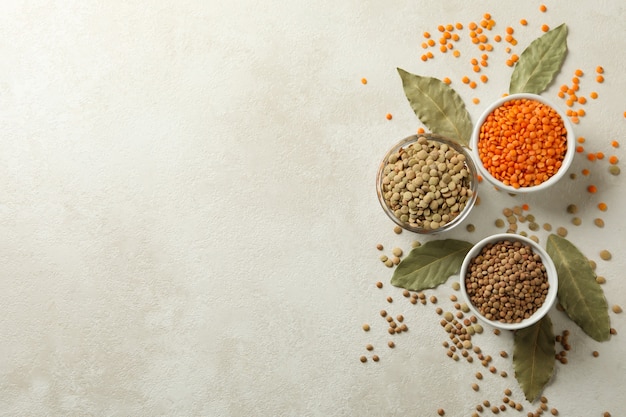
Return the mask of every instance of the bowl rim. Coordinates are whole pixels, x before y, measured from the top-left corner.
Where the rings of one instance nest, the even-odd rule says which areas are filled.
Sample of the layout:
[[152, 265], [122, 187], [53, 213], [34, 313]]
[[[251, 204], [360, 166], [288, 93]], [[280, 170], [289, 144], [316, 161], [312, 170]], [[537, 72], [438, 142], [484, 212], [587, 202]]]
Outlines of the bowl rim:
[[[424, 132], [410, 135], [401, 140], [396, 143], [389, 149], [381, 160], [378, 169], [376, 179], [376, 191], [379, 203], [389, 218], [399, 226], [408, 231], [424, 235], [432, 235], [448, 231], [460, 224], [469, 215], [475, 204], [478, 192], [478, 176], [479, 172], [470, 149], [466, 146], [439, 134], [430, 132]], [[465, 157], [465, 162], [470, 172], [470, 188], [472, 191], [472, 196], [467, 200], [465, 208], [451, 221], [446, 224], [442, 227], [435, 229], [424, 229], [411, 226], [397, 218], [384, 201], [382, 188], [383, 170], [390, 155], [416, 141], [423, 136], [430, 140], [435, 140], [454, 148], [457, 152], [461, 152]]]
[[[543, 190], [557, 183], [560, 179], [564, 177], [572, 164], [575, 154], [575, 137], [572, 124], [564, 111], [560, 108], [551, 100], [537, 94], [527, 93], [515, 93], [503, 97], [491, 103], [482, 113], [473, 128], [469, 146], [476, 166], [480, 174], [490, 183], [500, 189], [514, 194], [523, 193], [529, 193]], [[499, 180], [492, 176], [490, 172], [484, 167], [481, 161], [477, 146], [479, 139], [480, 129], [488, 116], [497, 108], [510, 100], [529, 99], [538, 101], [553, 108], [561, 118], [567, 131], [566, 140], [567, 149], [565, 155], [562, 165], [556, 173], [543, 183], [527, 187], [516, 188], [504, 184]]]
[[[556, 302], [558, 290], [558, 275], [553, 261], [547, 252], [537, 243], [530, 239], [523, 236], [509, 233], [500, 233], [485, 237], [473, 246], [465, 256], [459, 274], [461, 293], [471, 312], [478, 318], [484, 322], [494, 327], [504, 330], [517, 330], [529, 327], [535, 324], [545, 316], [551, 309]], [[504, 323], [497, 321], [490, 320], [483, 316], [473, 304], [468, 295], [465, 285], [465, 277], [469, 263], [479, 252], [486, 244], [497, 242], [504, 240], [516, 240], [530, 245], [535, 253], [539, 254], [546, 269], [548, 280], [550, 287], [546, 299], [542, 305], [530, 318], [522, 320], [520, 323]]]

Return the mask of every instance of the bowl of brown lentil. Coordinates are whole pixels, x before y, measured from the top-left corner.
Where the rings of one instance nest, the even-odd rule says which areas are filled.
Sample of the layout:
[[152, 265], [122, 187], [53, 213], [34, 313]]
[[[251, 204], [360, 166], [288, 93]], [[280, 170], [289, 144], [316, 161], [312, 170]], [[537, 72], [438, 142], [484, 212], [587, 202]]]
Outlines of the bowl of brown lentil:
[[503, 97], [488, 106], [476, 123], [473, 130], [470, 144], [480, 175], [497, 188], [512, 193], [525, 193], [543, 190], [555, 184], [565, 175], [573, 160], [575, 153], [575, 140], [572, 125], [566, 114], [549, 100], [539, 95], [520, 93]]
[[477, 195], [477, 171], [468, 149], [449, 139], [432, 133], [425, 133], [407, 137], [392, 147], [383, 158], [377, 173], [376, 186], [378, 199], [385, 213], [398, 225], [405, 229], [416, 233], [427, 234], [442, 232], [452, 229], [466, 218], [475, 203]]
[[460, 270], [461, 290], [470, 310], [481, 319], [495, 327], [506, 330], [515, 330], [531, 326], [545, 316], [555, 303], [558, 289], [558, 276], [552, 259], [540, 245], [530, 239], [517, 235], [505, 233], [489, 236], [473, 246], [465, 257]]

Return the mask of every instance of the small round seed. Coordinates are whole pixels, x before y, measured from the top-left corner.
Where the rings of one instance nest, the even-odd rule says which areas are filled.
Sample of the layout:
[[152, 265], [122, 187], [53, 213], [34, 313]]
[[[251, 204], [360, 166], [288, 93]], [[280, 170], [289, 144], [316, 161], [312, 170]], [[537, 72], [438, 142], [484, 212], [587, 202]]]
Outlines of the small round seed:
[[389, 348], [393, 348], [395, 347], [395, 343], [392, 341], [388, 341], [388, 346]]
[[363, 328], [364, 331], [369, 331], [370, 329], [370, 328], [369, 324], [363, 324], [362, 328]]
[[[451, 286], [453, 289], [458, 291], [460, 288], [460, 283], [458, 281], [454, 281], [451, 285]], [[457, 300], [452, 300], [455, 301]]]
[[604, 221], [600, 218], [596, 218], [595, 220], [594, 218], [594, 223], [597, 227], [602, 228], [604, 227]]
[[615, 175], [615, 176], [620, 174], [621, 170], [620, 169], [617, 165], [611, 165], [608, 169], [611, 175]]
[[512, 391], [511, 390], [507, 388], [507, 389], [504, 390], [504, 394], [507, 396], [508, 396], [512, 395]]
[[479, 385], [475, 383], [471, 383], [473, 384], [471, 386], [474, 391], [479, 391]]
[[479, 412], [482, 412], [484, 409], [482, 405], [483, 404], [479, 404], [476, 406], [476, 410]]
[[483, 376], [480, 372], [477, 372], [475, 375], [477, 379], [482, 380]]
[[618, 305], [616, 304], [612, 306], [612, 310], [615, 314], [619, 314], [622, 313], [623, 309]]
[[445, 414], [445, 413], [444, 409], [441, 409], [441, 408], [437, 410], [438, 415], [440, 416], [444, 416]]
[[508, 375], [506, 371], [502, 371], [500, 374], [501, 377], [506, 378]]
[[576, 214], [578, 211], [578, 207], [574, 204], [569, 204], [566, 209], [569, 214]]
[[486, 407], [490, 407], [490, 402], [488, 400], [484, 400], [483, 403], [484, 406]]
[[433, 295], [430, 298], [430, 302], [433, 304], [437, 303], [437, 297]]
[[374, 362], [378, 362], [379, 361], [379, 357], [378, 355], [374, 355], [373, 354], [372, 359]]
[[500, 410], [498, 407], [494, 405], [494, 406], [491, 407], [491, 409], [492, 413], [497, 414], [501, 411]]
[[394, 233], [399, 234], [403, 233], [402, 232], [402, 228], [399, 226], [395, 226], [393, 230], [394, 230]]
[[597, 276], [596, 278], [596, 282], [599, 284], [603, 284], [606, 283], [606, 278], [602, 276]]
[[504, 227], [505, 223], [505, 221], [499, 218], [495, 220], [495, 226], [499, 228], [500, 228]]
[[381, 288], [383, 287], [383, 283], [379, 281], [380, 282], [376, 282], [376, 286], [377, 288]]
[[473, 224], [469, 224], [466, 226], [466, 230], [471, 233], [475, 231], [475, 225]]
[[403, 253], [402, 249], [397, 247], [395, 248], [393, 248], [392, 251], [393, 255], [397, 257], [401, 257]]
[[454, 317], [452, 313], [450, 312], [445, 312], [443, 316], [446, 321], [450, 322], [452, 321]]
[[562, 237], [566, 237], [568, 233], [567, 229], [563, 227], [558, 227], [557, 230], [557, 234]]
[[616, 335], [617, 333], [616, 329], [614, 328], [610, 328], [610, 334], [612, 335]]
[[380, 313], [381, 317], [386, 317], [387, 315], [387, 311], [385, 310], [381, 310]]
[[436, 313], [436, 314], [440, 315], [444, 312], [443, 311], [440, 307], [437, 307], [435, 311]]
[[599, 352], [597, 351], [593, 351], [592, 353], [593, 357], [597, 357], [599, 356]]
[[611, 413], [607, 411], [608, 412], [604, 412], [603, 414], [603, 417], [611, 417]]
[[370, 351], [374, 349], [373, 345], [369, 344], [367, 344], [366, 347], [367, 350]]
[[385, 266], [388, 266], [386, 267], [390, 268], [394, 266], [394, 262], [391, 260], [389, 259], [384, 262]]
[[612, 258], [612, 254], [607, 250], [602, 250], [600, 253], [601, 260], [602, 259], [606, 261], [610, 260]]
[[588, 260], [589, 264], [593, 271], [594, 270], [595, 270], [597, 266], [596, 262], [592, 260]]
[[392, 303], [393, 302], [393, 298], [390, 296], [388, 296], [387, 299], [386, 299], [388, 303]]
[[578, 226], [582, 223], [582, 219], [578, 217], [575, 217], [571, 219], [572, 224], [576, 225], [574, 226]]
[[410, 292], [408, 290], [404, 290], [403, 292], [403, 296], [406, 297], [410, 297]]
[[492, 373], [496, 373], [497, 371], [497, 369], [493, 366], [492, 365], [489, 369], [490, 372]]
[[361, 362], [363, 363], [367, 362], [367, 360], [366, 356], [361, 356], [360, 359]]
[[383, 245], [381, 244], [377, 244], [376, 247], [379, 251], [384, 249]]
[[404, 319], [403, 315], [397, 315], [396, 320], [401, 323], [405, 320]]
[[496, 329], [493, 330], [493, 333], [496, 335], [500, 335], [501, 331], [500, 330], [496, 328]]
[[411, 245], [413, 249], [414, 248], [421, 246], [421, 242], [417, 241], [413, 241]]
[[500, 354], [501, 357], [506, 358], [508, 357], [508, 353], [505, 351], [501, 351]]

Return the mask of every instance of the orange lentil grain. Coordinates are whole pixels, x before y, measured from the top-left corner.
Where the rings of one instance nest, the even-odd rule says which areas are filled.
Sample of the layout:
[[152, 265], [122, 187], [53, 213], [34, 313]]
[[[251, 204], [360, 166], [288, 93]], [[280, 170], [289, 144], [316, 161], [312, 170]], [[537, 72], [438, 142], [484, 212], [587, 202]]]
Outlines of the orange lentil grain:
[[430, 47], [436, 46], [435, 45], [435, 41], [433, 39], [429, 39], [427, 42]]
[[604, 68], [602, 66], [598, 66], [596, 67], [596, 71], [599, 75], [600, 74], [604, 73]]
[[479, 39], [477, 37], [473, 37], [475, 38], [472, 38], [472, 42], [473, 44], [477, 44], [479, 43]]
[[545, 32], [549, 31], [549, 26], [547, 24], [543, 24], [541, 27], [541, 29], [544, 33]]
[[[619, 142], [615, 140], [614, 139], [611, 143], [611, 146], [615, 148], [619, 147]], [[625, 116], [626, 118], [626, 113]]]
[[446, 31], [449, 31], [450, 32], [454, 30], [454, 26], [452, 24], [448, 24], [447, 26], [446, 24]]
[[470, 79], [466, 76], [465, 75], [462, 79], [462, 81], [464, 84], [468, 84], [470, 81]]
[[581, 117], [585, 116], [586, 113], [584, 109], [583, 110], [582, 108], [577, 110], [577, 114], [580, 118]]
[[443, 33], [443, 38], [447, 39], [451, 39], [452, 35], [449, 31], [448, 32], [446, 28], [446, 32]]
[[587, 155], [587, 159], [590, 161], [595, 161], [596, 159], [596, 155], [592, 153], [588, 153]]
[[597, 206], [599, 210], [603, 211], [607, 211], [608, 207], [606, 203], [602, 202], [600, 202]]
[[445, 31], [445, 27], [443, 25], [439, 25], [437, 28], [440, 32], [444, 32]]
[[428, 53], [427, 51], [427, 56], [430, 60], [431, 59], [434, 57], [433, 53], [429, 51]]
[[584, 74], [582, 70], [580, 69], [576, 69], [575, 71], [575, 75], [578, 77], [582, 76]]
[[584, 152], [584, 147], [579, 145], [579, 146], [576, 147], [576, 151], [577, 153], [581, 153]]
[[476, 65], [478, 64], [478, 60], [476, 58], [472, 58], [470, 61], [471, 65]]
[[547, 7], [546, 6], [542, 4], [543, 5], [540, 5], [539, 9], [541, 12], [545, 12], [547, 11]]
[[572, 80], [571, 80], [573, 84], [579, 84], [580, 80], [578, 77], [573, 77]]
[[524, 211], [528, 211], [529, 210], [529, 206], [528, 204], [524, 204], [523, 203], [522, 208]]
[[528, 23], [526, 19], [521, 19], [519, 23], [524, 26], [526, 26]]
[[483, 29], [481, 27], [477, 27], [476, 30], [477, 33], [479, 34], [483, 33]]
[[617, 156], [613, 155], [611, 156], [610, 156], [608, 160], [610, 164], [615, 165], [619, 162], [619, 160]]
[[362, 78], [361, 81], [361, 83], [365, 85], [366, 83], [367, 85], [367, 80], [366, 78]]
[[490, 13], [485, 13], [483, 16], [484, 19], [489, 20], [491, 19], [491, 17]]
[[564, 84], [560, 86], [560, 91], [566, 93], [568, 90], [569, 89], [567, 85]]
[[505, 61], [506, 65], [510, 67], [512, 67], [514, 64], [515, 63], [511, 60], [509, 59]]
[[447, 47], [445, 45], [441, 45], [440, 47], [440, 51], [443, 53], [447, 52]]
[[584, 169], [581, 171], [582, 175], [587, 176], [591, 173], [590, 172], [588, 169]]
[[460, 30], [464, 28], [463, 27], [462, 23], [458, 22], [457, 22], [455, 26], [456, 28], [456, 29]]
[[481, 77], [480, 78], [483, 83], [486, 83], [488, 81], [488, 77], [485, 75], [481, 75]]
[[590, 185], [587, 187], [587, 191], [590, 193], [596, 193], [597, 191], [597, 187], [594, 185]]
[[579, 123], [579, 118], [576, 116], [572, 116], [574, 117], [570, 117], [572, 118], [570, 119], [572, 123], [577, 124]]
[[446, 77], [445, 76], [442, 80], [442, 82], [449, 85], [450, 83], [451, 85], [451, 81], [450, 78]]
[[506, 47], [505, 50], [506, 53], [510, 53], [511, 52], [511, 48], [510, 47]]
[[578, 143], [583, 143], [587, 140], [583, 137], [578, 137], [577, 140]]
[[418, 128], [417, 133], [420, 134], [425, 133], [425, 129], [423, 127], [419, 127], [421, 128]]
[[515, 54], [513, 54], [512, 56], [511, 54], [511, 59], [515, 62], [517, 62], [519, 60], [519, 56]]
[[424, 41], [421, 45], [423, 49], [427, 49], [428, 48], [428, 44], [425, 42]]
[[472, 81], [470, 81], [469, 86], [470, 88], [475, 89], [477, 86], [476, 82]]
[[488, 24], [488, 21], [484, 19], [480, 21], [480, 26], [484, 28], [487, 28]]
[[514, 33], [514, 29], [513, 28], [509, 26], [510, 27], [507, 27], [505, 31], [506, 31], [507, 34], [512, 34]]
[[574, 92], [579, 91], [580, 86], [578, 85], [580, 84], [573, 84], [572, 87], [572, 89]]
[[594, 91], [592, 92], [591, 92], [589, 96], [591, 97], [589, 98], [596, 99], [598, 98], [598, 93]]
[[473, 66], [473, 71], [476, 72], [480, 72], [480, 66], [476, 65]]
[[472, 30], [476, 30], [477, 26], [478, 25], [474, 22], [470, 22], [468, 26], [469, 29]]
[[565, 97], [565, 93], [561, 91], [560, 90], [557, 94], [558, 97], [563, 99]]
[[454, 41], [458, 41], [460, 40], [460, 36], [458, 34], [454, 33], [452, 36], [452, 40]]
[[455, 57], [459, 57], [460, 56], [460, 52], [459, 50], [455, 50], [453, 53], [453, 54]]
[[423, 37], [428, 39], [429, 37], [430, 39], [431, 35], [429, 32], [424, 32], [423, 35]]
[[[514, 188], [526, 187], [541, 184], [555, 174], [561, 166], [566, 152], [566, 132], [563, 121], [554, 109], [537, 101], [528, 99], [509, 100], [491, 113], [480, 128], [478, 147], [479, 156], [485, 168], [497, 179]], [[525, 149], [532, 149], [533, 153], [528, 153]]]
[[509, 42], [510, 44], [514, 39], [512, 35], [508, 34], [505, 37], [505, 41]]
[[604, 81], [604, 77], [602, 75], [598, 75], [596, 78], [596, 81], [599, 83], [603, 83]]
[[486, 49], [486, 48], [485, 44], [482, 44], [482, 43], [478, 45], [478, 49], [481, 51], [487, 50]]
[[487, 67], [488, 65], [487, 61], [485, 60], [481, 60], [480, 65], [483, 67]]
[[473, 98], [472, 101], [474, 104], [479, 104], [480, 102], [481, 101], [477, 98]]
[[502, 39], [500, 35], [495, 35], [493, 39], [494, 39], [495, 42], [500, 42]]
[[583, 96], [579, 96], [578, 98], [578, 102], [581, 104], [585, 104], [587, 101], [585, 97]]
[[393, 119], [392, 118], [392, 115], [389, 113], [386, 114], [386, 119], [389, 120]]
[[494, 50], [493, 49], [493, 46], [490, 44], [485, 44], [485, 50], [490, 51]]
[[566, 105], [569, 107], [572, 107], [574, 103], [575, 102], [571, 99], [567, 99], [566, 101]]
[[603, 152], [597, 152], [596, 154], [596, 158], [600, 160], [604, 159], [605, 156]]

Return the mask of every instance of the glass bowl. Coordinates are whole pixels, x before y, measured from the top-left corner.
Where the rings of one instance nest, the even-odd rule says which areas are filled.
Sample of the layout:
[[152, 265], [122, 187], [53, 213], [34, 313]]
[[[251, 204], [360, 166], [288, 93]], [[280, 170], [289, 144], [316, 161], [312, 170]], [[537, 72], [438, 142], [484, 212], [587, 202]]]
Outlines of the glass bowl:
[[[376, 187], [378, 199], [383, 209], [392, 221], [406, 230], [421, 234], [430, 234], [448, 231], [463, 221], [471, 211], [477, 196], [477, 170], [468, 149], [451, 140], [432, 133], [424, 133], [405, 138], [391, 148], [384, 157], [378, 169]], [[405, 182], [402, 188], [402, 178]], [[418, 153], [418, 146], [422, 152]], [[408, 156], [414, 152], [413, 157]]]
[[[533, 94], [521, 93], [506, 96], [496, 101], [486, 108], [474, 126], [470, 143], [470, 147], [479, 172], [486, 180], [497, 188], [514, 194], [521, 193], [528, 193], [543, 190], [555, 184], [564, 176], [571, 165], [575, 154], [575, 138], [571, 122], [564, 112], [557, 107], [549, 100], [539, 95]], [[561, 165], [549, 178], [538, 184], [534, 185], [524, 185], [517, 187], [506, 183], [495, 177], [483, 164], [479, 151], [479, 142], [483, 140], [480, 137], [482, 126], [491, 114], [506, 103], [511, 101], [524, 99], [534, 100], [555, 110], [562, 120], [564, 129], [566, 130], [565, 141], [566, 152], [562, 160], [560, 161]], [[518, 144], [514, 149], [515, 153], [514, 157], [519, 159], [523, 156], [525, 159], [530, 157], [529, 151], [524, 149]], [[537, 134], [543, 134], [541, 130], [536, 130]], [[501, 149], [503, 144], [497, 144]]]
[[[547, 314], [556, 301], [558, 288], [558, 277], [555, 266], [552, 260], [545, 250], [538, 244], [532, 240], [519, 235], [507, 233], [502, 233], [493, 235], [483, 239], [472, 247], [465, 257], [460, 270], [460, 286], [462, 295], [470, 310], [474, 315], [490, 325], [503, 330], [517, 330], [531, 326], [536, 323]], [[498, 320], [487, 319], [472, 302], [467, 287], [465, 279], [472, 261], [481, 251], [487, 245], [493, 243], [501, 242], [503, 241], [518, 242], [530, 246], [533, 253], [538, 254], [545, 269], [549, 286], [545, 299], [542, 304], [531, 316], [516, 323], [505, 323]], [[499, 272], [498, 277], [503, 276]]]

